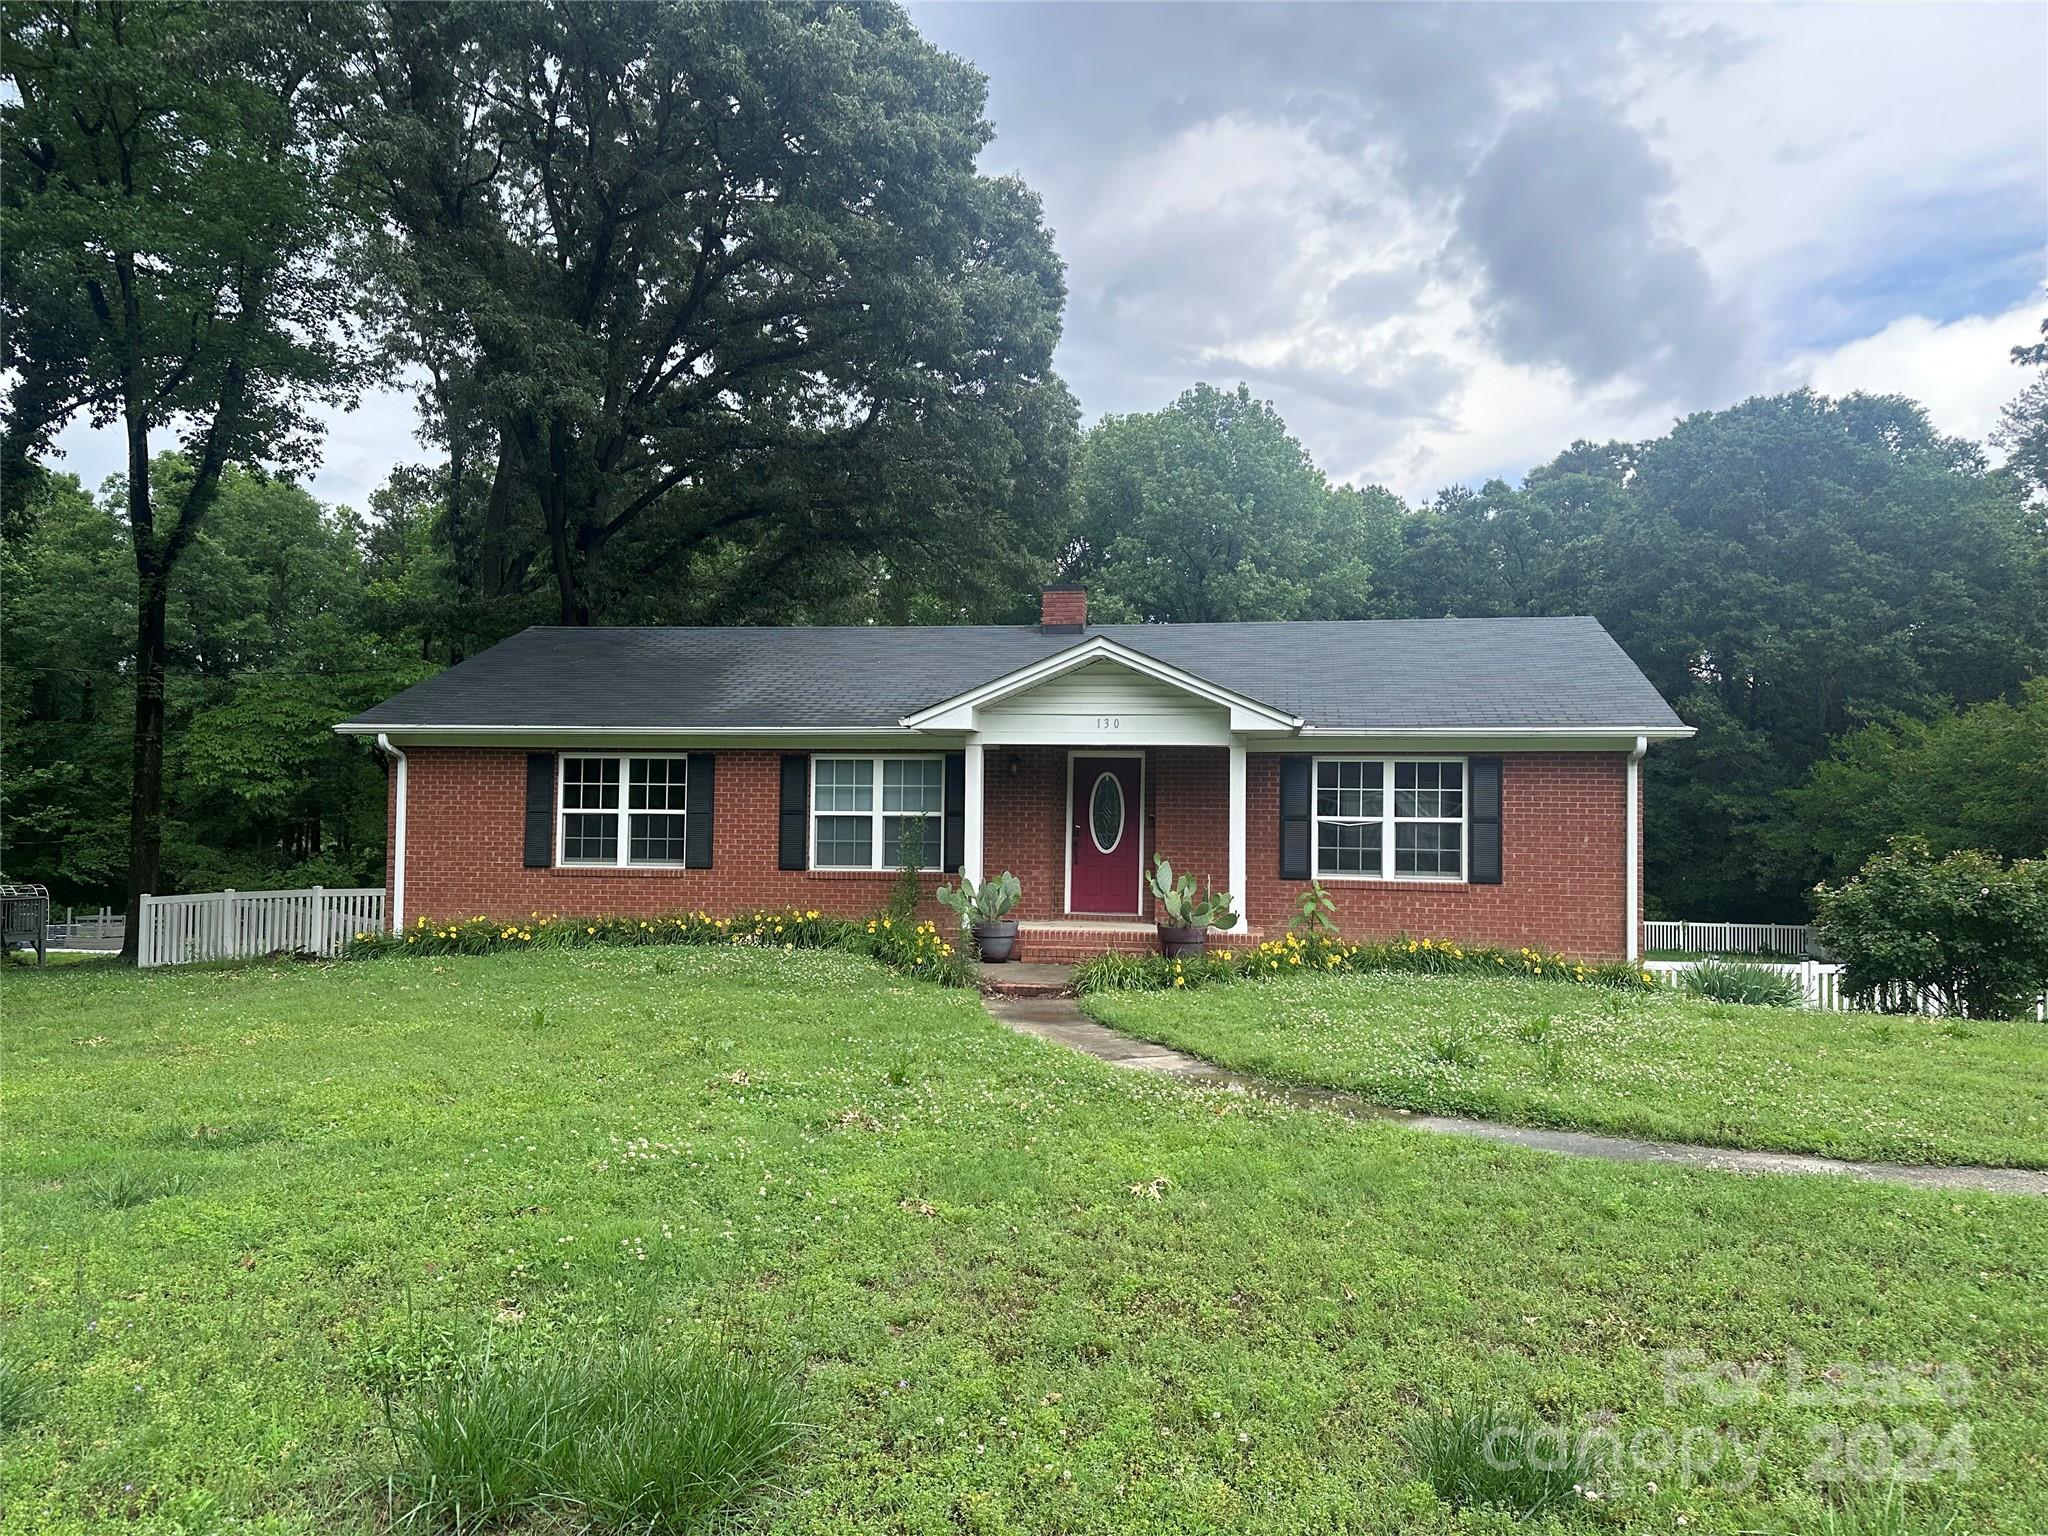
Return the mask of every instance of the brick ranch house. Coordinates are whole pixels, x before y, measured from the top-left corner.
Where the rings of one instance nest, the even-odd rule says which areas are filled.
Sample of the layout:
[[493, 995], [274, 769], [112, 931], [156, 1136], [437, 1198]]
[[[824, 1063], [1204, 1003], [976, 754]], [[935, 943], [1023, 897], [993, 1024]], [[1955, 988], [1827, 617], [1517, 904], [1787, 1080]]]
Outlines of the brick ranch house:
[[861, 917], [885, 904], [907, 823], [923, 828], [927, 895], [950, 875], [1015, 871], [1023, 884], [1020, 955], [1044, 960], [1150, 945], [1153, 910], [1140, 878], [1155, 852], [1239, 895], [1238, 943], [1281, 932], [1312, 877], [1325, 883], [1346, 936], [1430, 935], [1607, 958], [1640, 954], [1641, 759], [1650, 744], [1692, 733], [1593, 618], [1089, 626], [1081, 589], [1050, 588], [1036, 627], [531, 628], [336, 727], [375, 740], [390, 760], [387, 915], [394, 929], [421, 916], [726, 912], [790, 906]]

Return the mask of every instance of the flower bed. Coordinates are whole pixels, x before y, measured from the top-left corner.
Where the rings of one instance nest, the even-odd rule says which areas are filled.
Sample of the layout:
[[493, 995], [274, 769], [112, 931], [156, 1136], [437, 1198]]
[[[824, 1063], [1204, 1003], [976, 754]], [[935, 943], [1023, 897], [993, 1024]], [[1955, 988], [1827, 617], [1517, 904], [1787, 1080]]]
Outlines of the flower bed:
[[1142, 956], [1103, 954], [1080, 964], [1074, 982], [1081, 993], [1124, 990], [1167, 990], [1309, 972], [1395, 972], [1530, 977], [1634, 991], [1655, 990], [1656, 974], [1630, 962], [1585, 963], [1557, 953], [1524, 948], [1512, 950], [1470, 946], [1447, 940], [1398, 938], [1383, 943], [1357, 944], [1327, 937], [1290, 935], [1247, 950], [1215, 950], [1192, 960], [1171, 960], [1155, 954]]
[[900, 922], [887, 915], [856, 921], [825, 916], [815, 910], [792, 908], [721, 917], [702, 911], [652, 917], [569, 917], [532, 913], [527, 920], [507, 921], [483, 916], [437, 920], [423, 915], [401, 932], [359, 931], [345, 948], [344, 958], [371, 958], [399, 955], [477, 955], [520, 950], [663, 945], [736, 945], [785, 950], [835, 948], [867, 955], [901, 972], [952, 985], [968, 985], [972, 970], [930, 921]]

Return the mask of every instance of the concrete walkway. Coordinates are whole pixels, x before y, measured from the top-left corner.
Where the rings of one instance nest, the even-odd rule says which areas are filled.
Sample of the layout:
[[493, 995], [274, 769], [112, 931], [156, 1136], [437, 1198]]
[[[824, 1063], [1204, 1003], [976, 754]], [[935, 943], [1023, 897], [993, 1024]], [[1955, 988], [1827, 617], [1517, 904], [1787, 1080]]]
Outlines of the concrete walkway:
[[[1620, 1162], [1663, 1163], [1725, 1172], [1838, 1176], [1940, 1189], [2048, 1196], [2048, 1171], [1852, 1162], [1811, 1155], [1715, 1148], [1594, 1133], [1519, 1127], [1462, 1117], [1422, 1114], [1388, 1108], [1343, 1091], [1280, 1084], [1234, 1072], [1170, 1047], [1126, 1036], [1088, 1017], [1070, 995], [1011, 996], [991, 991], [982, 999], [989, 1014], [1012, 1029], [1064, 1045], [1109, 1063], [1273, 1101], [1333, 1111], [1353, 1118], [1391, 1121], [1429, 1132], [1483, 1139], [1532, 1149]], [[1050, 978], [1032, 977], [1041, 985]]]

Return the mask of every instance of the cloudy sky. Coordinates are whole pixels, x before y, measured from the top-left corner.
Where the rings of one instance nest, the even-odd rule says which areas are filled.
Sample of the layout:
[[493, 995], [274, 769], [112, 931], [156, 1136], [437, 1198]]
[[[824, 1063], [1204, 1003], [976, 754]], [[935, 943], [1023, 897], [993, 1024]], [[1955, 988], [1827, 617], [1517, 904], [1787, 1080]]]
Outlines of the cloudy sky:
[[[912, 13], [927, 35], [990, 77], [988, 170], [1019, 173], [1043, 195], [1071, 287], [1060, 364], [1086, 416], [1157, 408], [1195, 380], [1248, 384], [1278, 408], [1332, 477], [1423, 498], [1445, 484], [1520, 473], [1576, 439], [1656, 435], [1679, 413], [1793, 385], [1905, 392], [1923, 401], [1944, 430], [1982, 438], [2023, 378], [2006, 357], [2048, 313], [2048, 8], [2037, 4], [1657, 8], [1616, 5], [917, 4]], [[359, 505], [393, 463], [420, 457], [408, 402], [389, 397], [333, 423], [317, 492]], [[93, 479], [114, 466], [113, 450], [72, 434], [70, 466]]]

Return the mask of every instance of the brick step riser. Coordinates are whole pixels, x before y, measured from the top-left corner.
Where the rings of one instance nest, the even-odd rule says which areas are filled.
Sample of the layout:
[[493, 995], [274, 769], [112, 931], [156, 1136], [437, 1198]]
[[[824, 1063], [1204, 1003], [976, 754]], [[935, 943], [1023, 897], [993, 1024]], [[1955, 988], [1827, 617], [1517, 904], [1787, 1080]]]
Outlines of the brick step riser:
[[[1020, 934], [1016, 952], [1017, 960], [1030, 963], [1077, 964], [1107, 952], [1137, 956], [1159, 953], [1157, 937], [1141, 934], [1100, 936], [1091, 939], [1032, 935]], [[1220, 943], [1212, 938], [1211, 949], [1253, 947], [1260, 940], [1254, 934]]]

